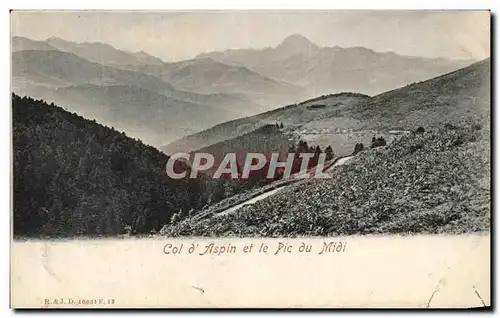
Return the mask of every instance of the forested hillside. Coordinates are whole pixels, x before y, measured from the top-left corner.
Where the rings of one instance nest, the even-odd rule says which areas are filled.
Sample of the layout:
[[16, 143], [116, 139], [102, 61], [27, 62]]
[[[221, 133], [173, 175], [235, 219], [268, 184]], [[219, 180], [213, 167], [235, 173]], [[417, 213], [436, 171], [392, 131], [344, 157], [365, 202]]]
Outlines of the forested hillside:
[[198, 209], [207, 203], [218, 186], [207, 179], [187, 180], [173, 180], [166, 178], [165, 167], [168, 157], [156, 149], [113, 129], [68, 112], [57, 106], [12, 94], [13, 134], [13, 181], [14, 235], [34, 237], [103, 236], [127, 233], [136, 234], [147, 233], [158, 230], [163, 225], [169, 223], [172, 215], [181, 211], [181, 217], [193, 209]]
[[261, 153], [269, 156], [272, 153], [282, 153], [286, 156], [291, 145], [294, 145], [296, 142], [283, 133], [277, 125], [266, 125], [241, 136], [221, 142], [196, 150], [196, 152], [209, 153], [215, 156], [215, 162], [220, 162], [226, 153], [232, 152], [236, 153], [237, 162], [243, 165], [247, 153]]
[[[153, 147], [143, 144], [140, 140], [129, 138], [123, 133], [66, 111], [60, 107], [27, 97], [21, 98], [13, 93], [12, 98], [13, 115], [14, 203], [14, 236], [22, 237], [114, 236], [120, 234], [142, 234], [156, 232], [164, 225], [180, 221], [227, 197], [272, 181], [266, 179], [268, 165], [260, 171], [253, 172], [248, 180], [223, 178], [219, 180], [211, 179], [209, 170], [206, 174], [201, 173], [197, 179], [188, 179], [190, 166], [178, 162], [174, 168], [187, 170], [186, 178], [177, 181], [167, 177], [165, 167], [169, 157]], [[235, 147], [242, 160], [247, 152], [287, 152], [289, 146], [295, 147], [295, 143], [285, 138], [276, 125], [269, 125], [242, 137], [211, 146], [203, 151], [213, 153], [219, 163], [224, 154]], [[305, 142], [303, 152], [314, 152], [320, 149], [309, 148]], [[275, 178], [282, 177], [278, 172]]]
[[330, 146], [322, 150], [319, 146], [315, 147], [310, 146], [304, 141], [291, 138], [283, 133], [283, 123], [263, 126], [253, 131], [238, 137], [217, 143], [195, 151], [192, 153], [208, 153], [213, 155], [215, 160], [214, 166], [203, 172], [208, 176], [212, 176], [215, 172], [223, 160], [225, 155], [229, 153], [235, 153], [238, 169], [238, 173], [242, 173], [247, 154], [254, 153], [263, 154], [266, 158], [266, 163], [261, 169], [250, 171], [248, 179], [239, 178], [233, 180], [226, 178], [223, 180], [225, 191], [224, 197], [228, 197], [238, 193], [271, 183], [275, 181], [283, 178], [284, 168], [277, 168], [273, 178], [267, 178], [272, 154], [279, 154], [278, 159], [279, 162], [286, 162], [289, 153], [295, 153], [295, 157], [291, 169], [291, 174], [299, 172], [302, 162], [299, 156], [302, 153], [314, 153], [315, 155], [310, 159], [308, 168], [312, 168], [318, 164], [320, 154], [324, 151], [327, 151], [326, 158], [327, 161], [333, 159], [334, 153]]

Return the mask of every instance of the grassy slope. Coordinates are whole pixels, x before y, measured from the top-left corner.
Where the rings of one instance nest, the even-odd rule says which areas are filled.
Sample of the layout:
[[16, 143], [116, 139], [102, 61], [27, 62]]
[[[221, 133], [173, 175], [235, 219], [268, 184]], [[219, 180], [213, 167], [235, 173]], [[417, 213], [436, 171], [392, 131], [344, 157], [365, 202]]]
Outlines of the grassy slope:
[[480, 129], [472, 123], [464, 124], [459, 128], [442, 127], [423, 134], [412, 134], [404, 136], [388, 147], [361, 152], [351, 164], [340, 167], [332, 180], [312, 180], [292, 185], [273, 196], [241, 209], [230, 215], [197, 221], [182, 222], [168, 229], [165, 235], [224, 236], [262, 236], [341, 235], [379, 233], [459, 233], [489, 230], [490, 180], [490, 156], [489, 129]]
[[[244, 134], [248, 133], [265, 125], [279, 122], [284, 124], [285, 128], [284, 132], [290, 135], [296, 135], [297, 140], [303, 136], [299, 133], [307, 123], [313, 123], [322, 122], [321, 128], [333, 129], [340, 128], [338, 129], [354, 128], [360, 125], [358, 120], [350, 118], [344, 115], [343, 111], [346, 107], [358, 104], [369, 98], [368, 96], [360, 94], [344, 93], [339, 94], [329, 95], [303, 102], [298, 104], [294, 104], [253, 116], [239, 119], [223, 123], [203, 131], [179, 139], [160, 149], [169, 154], [180, 151], [190, 151], [202, 148], [223, 141], [235, 138]], [[324, 105], [325, 107], [316, 109], [309, 107], [313, 105]], [[328, 143], [320, 145], [323, 147]]]
[[355, 105], [346, 111], [353, 117], [364, 123], [364, 128], [385, 129], [414, 129], [420, 126], [426, 127], [443, 125], [445, 123], [456, 123], [468, 118], [487, 119], [490, 112], [490, 59], [488, 58], [456, 71], [425, 81], [416, 83], [378, 95], [360, 104]]

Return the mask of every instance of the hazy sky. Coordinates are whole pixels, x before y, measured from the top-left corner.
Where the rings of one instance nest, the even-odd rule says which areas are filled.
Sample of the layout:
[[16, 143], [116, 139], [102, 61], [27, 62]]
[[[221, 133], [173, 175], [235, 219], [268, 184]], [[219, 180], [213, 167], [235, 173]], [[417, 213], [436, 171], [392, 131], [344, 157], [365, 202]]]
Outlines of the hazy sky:
[[42, 40], [52, 36], [78, 42], [105, 42], [121, 49], [132, 51], [145, 51], [166, 61], [173, 61], [187, 59], [205, 51], [252, 47], [257, 48], [275, 46], [288, 35], [295, 33], [302, 34], [320, 46], [364, 46], [377, 51], [394, 51], [401, 54], [432, 57], [469, 58], [479, 59], [489, 56], [490, 44], [490, 35], [489, 30], [490, 20], [488, 11], [334, 11], [330, 12], [318, 11], [248, 11], [148, 12], [102, 12], [96, 11], [22, 12], [11, 12], [11, 32], [13, 36], [25, 36], [33, 39]]

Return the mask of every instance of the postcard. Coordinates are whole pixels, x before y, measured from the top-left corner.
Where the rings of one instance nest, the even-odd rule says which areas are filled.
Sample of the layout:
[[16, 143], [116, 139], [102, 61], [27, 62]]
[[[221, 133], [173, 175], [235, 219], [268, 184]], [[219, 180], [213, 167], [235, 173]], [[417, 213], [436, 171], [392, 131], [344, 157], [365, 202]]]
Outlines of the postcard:
[[490, 11], [251, 11], [31, 11], [11, 11], [11, 140], [11, 308], [468, 308], [491, 307], [491, 106]]

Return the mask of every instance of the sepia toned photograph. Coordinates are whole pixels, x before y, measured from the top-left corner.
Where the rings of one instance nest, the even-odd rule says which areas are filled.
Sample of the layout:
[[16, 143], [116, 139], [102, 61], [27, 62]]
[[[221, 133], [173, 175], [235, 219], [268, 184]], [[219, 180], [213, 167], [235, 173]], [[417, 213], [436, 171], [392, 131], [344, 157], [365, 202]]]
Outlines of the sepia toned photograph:
[[251, 11], [15, 11], [10, 12], [11, 98], [11, 307], [20, 308], [491, 308], [490, 263], [491, 200], [491, 102], [490, 11]]

